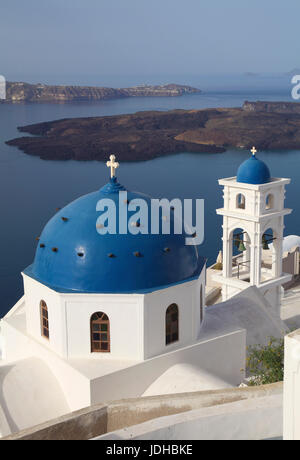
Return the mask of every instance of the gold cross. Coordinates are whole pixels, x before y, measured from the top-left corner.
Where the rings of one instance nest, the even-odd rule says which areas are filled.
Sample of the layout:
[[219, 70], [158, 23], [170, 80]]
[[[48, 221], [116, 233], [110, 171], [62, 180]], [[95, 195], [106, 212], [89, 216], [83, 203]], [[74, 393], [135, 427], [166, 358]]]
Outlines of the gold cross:
[[107, 167], [111, 169], [111, 178], [115, 177], [115, 172], [118, 167], [119, 167], [119, 163], [115, 161], [116, 159], [115, 155], [111, 155], [110, 157], [110, 161], [109, 161], [106, 163]]
[[257, 152], [256, 148], [253, 146], [251, 150], [252, 155], [253, 155], [254, 157]]

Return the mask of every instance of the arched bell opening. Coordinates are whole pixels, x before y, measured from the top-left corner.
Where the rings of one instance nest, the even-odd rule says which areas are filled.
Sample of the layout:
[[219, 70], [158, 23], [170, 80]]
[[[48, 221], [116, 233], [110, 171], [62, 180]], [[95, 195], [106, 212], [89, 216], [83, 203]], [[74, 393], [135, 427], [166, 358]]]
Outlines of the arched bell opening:
[[232, 276], [242, 280], [246, 282], [250, 282], [251, 264], [250, 238], [248, 233], [244, 230], [240, 228], [235, 228], [231, 233], [231, 238], [230, 236], [231, 243], [232, 265]]
[[243, 209], [243, 211], [246, 207], [246, 200], [245, 195], [244, 195], [240, 193], [238, 195], [237, 193], [236, 200], [236, 208], [239, 209]]
[[269, 193], [266, 198], [266, 210], [272, 210], [274, 207], [274, 195], [270, 193]]
[[262, 233], [261, 246], [262, 255], [261, 259], [261, 282], [267, 281], [275, 277], [281, 276], [278, 267], [281, 265], [279, 260], [281, 252], [280, 242], [272, 228], [269, 228]]

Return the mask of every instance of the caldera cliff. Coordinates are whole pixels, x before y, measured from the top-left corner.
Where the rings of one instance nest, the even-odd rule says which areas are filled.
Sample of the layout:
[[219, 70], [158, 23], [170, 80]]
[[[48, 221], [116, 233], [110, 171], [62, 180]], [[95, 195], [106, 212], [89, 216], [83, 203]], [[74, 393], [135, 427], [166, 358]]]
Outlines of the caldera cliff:
[[59, 86], [39, 84], [32, 84], [20, 82], [7, 82], [6, 87], [6, 99], [0, 102], [6, 103], [35, 102], [43, 102], [62, 103], [78, 101], [97, 101], [120, 98], [141, 96], [146, 97], [171, 97], [180, 96], [184, 94], [189, 94], [202, 93], [199, 89], [188, 86], [172, 84], [152, 86], [147, 85], [137, 86], [129, 88], [114, 88], [100, 87], [78, 86]]

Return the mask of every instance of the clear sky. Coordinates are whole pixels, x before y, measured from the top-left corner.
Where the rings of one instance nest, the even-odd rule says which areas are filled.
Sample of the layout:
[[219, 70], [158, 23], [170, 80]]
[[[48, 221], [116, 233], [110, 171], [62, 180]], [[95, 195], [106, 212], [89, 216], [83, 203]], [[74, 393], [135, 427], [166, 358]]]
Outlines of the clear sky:
[[81, 80], [92, 75], [107, 77], [117, 75], [189, 75], [255, 72], [286, 72], [300, 65], [300, 46], [299, 31], [300, 0], [1, 0], [0, 11], [0, 73], [13, 80], [39, 80], [47, 81], [54, 77], [63, 82], [72, 75], [79, 75]]

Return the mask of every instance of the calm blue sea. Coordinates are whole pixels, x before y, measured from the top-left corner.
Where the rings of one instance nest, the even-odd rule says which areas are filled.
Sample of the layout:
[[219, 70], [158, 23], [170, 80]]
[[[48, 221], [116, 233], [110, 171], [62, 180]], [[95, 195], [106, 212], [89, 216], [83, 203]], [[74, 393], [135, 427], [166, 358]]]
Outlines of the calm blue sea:
[[[179, 108], [186, 109], [212, 107], [239, 107], [246, 100], [284, 100], [291, 101], [290, 88], [267, 87], [247, 90], [243, 87], [238, 89], [233, 85], [225, 90], [214, 91], [210, 89], [199, 95], [184, 96], [180, 98], [136, 98], [106, 101], [101, 103], [81, 103], [61, 105], [49, 104], [0, 105], [0, 245], [0, 317], [8, 311], [22, 294], [22, 281], [20, 272], [33, 261], [36, 242], [35, 238], [40, 235], [42, 228], [55, 212], [55, 208], [63, 206], [79, 196], [100, 188], [108, 179], [108, 171], [103, 163], [91, 162], [47, 162], [24, 154], [16, 149], [5, 145], [4, 141], [18, 136], [17, 126], [63, 118], [132, 113], [143, 110], [165, 110]], [[210, 263], [214, 261], [221, 244], [221, 218], [216, 216], [215, 209], [222, 205], [222, 192], [217, 182], [217, 178], [235, 175], [238, 166], [250, 153], [242, 151], [231, 150], [223, 154], [194, 154], [187, 152], [141, 163], [122, 163], [118, 173], [119, 180], [130, 189], [142, 191], [155, 197], [180, 198], [205, 198], [205, 241], [201, 248], [202, 254], [208, 257]], [[287, 191], [287, 206], [295, 209], [294, 213], [286, 218], [285, 234], [300, 234], [300, 151], [277, 152], [259, 152], [260, 157], [268, 163], [273, 176], [292, 177], [292, 182]]]

